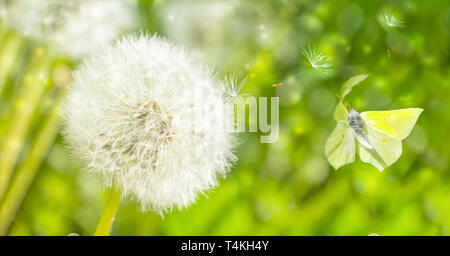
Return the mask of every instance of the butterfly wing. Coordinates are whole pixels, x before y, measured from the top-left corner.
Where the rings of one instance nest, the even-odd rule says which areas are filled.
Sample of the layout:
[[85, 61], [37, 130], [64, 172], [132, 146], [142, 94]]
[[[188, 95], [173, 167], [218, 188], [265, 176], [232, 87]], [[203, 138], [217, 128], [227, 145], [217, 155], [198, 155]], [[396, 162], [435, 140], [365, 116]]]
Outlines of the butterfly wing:
[[351, 129], [345, 122], [339, 122], [335, 128], [332, 133], [327, 140], [325, 147], [325, 151], [327, 158], [329, 162], [335, 169], [338, 169], [342, 166], [354, 162], [355, 156], [355, 139]]
[[392, 138], [370, 127], [367, 127], [367, 137], [374, 149], [372, 149], [359, 145], [359, 154], [362, 161], [371, 164], [381, 171], [391, 165], [398, 160], [402, 153], [402, 145], [401, 141]]
[[415, 124], [423, 109], [419, 108], [408, 108], [406, 109], [402, 109], [387, 111], [369, 111], [361, 113], [361, 117], [362, 117], [367, 127], [387, 135], [392, 138], [398, 140], [402, 140], [406, 138], [410, 133]]

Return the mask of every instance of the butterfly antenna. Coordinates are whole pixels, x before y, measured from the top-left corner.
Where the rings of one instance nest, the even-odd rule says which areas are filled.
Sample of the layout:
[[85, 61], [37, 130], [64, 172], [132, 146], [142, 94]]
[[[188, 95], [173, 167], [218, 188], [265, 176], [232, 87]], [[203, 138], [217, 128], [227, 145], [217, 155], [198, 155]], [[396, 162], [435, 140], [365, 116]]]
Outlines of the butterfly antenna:
[[367, 104], [364, 104], [362, 105], [357, 108], [358, 112], [359, 112], [361, 108], [365, 107]]

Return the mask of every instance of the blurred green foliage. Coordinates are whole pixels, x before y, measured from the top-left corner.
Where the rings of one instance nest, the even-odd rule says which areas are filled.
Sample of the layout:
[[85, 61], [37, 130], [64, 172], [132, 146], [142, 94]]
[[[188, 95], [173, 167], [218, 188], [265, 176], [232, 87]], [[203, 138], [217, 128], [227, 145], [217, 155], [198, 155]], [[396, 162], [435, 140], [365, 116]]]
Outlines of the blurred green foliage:
[[[450, 124], [450, 5], [448, 0], [391, 0], [325, 0], [157, 1], [138, 0], [144, 19], [141, 30], [160, 34], [188, 48], [219, 71], [219, 75], [238, 73], [249, 78], [242, 92], [257, 96], [280, 96], [280, 138], [275, 144], [260, 144], [258, 132], [240, 134], [242, 142], [237, 149], [239, 160], [229, 177], [222, 179], [219, 186], [187, 209], [168, 214], [163, 218], [153, 213], [143, 213], [137, 204], [125, 199], [120, 207], [113, 230], [112, 235], [367, 235], [373, 233], [381, 235], [450, 235], [450, 146], [447, 142]], [[43, 235], [92, 234], [106, 199], [98, 178], [82, 170], [82, 166], [71, 157], [65, 148], [63, 138], [58, 135], [11, 227], [8, 235]], [[356, 87], [345, 100], [362, 110], [385, 110], [418, 106], [425, 110], [411, 134], [403, 143], [403, 154], [397, 163], [380, 173], [376, 168], [359, 160], [336, 171], [328, 164], [323, 151], [324, 145], [335, 124], [333, 113], [341, 84], [352, 75], [370, 73], [369, 78]], [[33, 43], [26, 40], [0, 99], [0, 120], [5, 123]], [[311, 69], [299, 49], [312, 42], [333, 59], [333, 72], [325, 75]], [[23, 162], [46, 113], [52, 89], [50, 84], [33, 118], [18, 164]], [[396, 9], [404, 21], [404, 27], [386, 30], [379, 23], [378, 16], [384, 8]], [[53, 65], [63, 64], [76, 67], [77, 62], [58, 58]], [[277, 87], [271, 86], [279, 81], [285, 85]]]

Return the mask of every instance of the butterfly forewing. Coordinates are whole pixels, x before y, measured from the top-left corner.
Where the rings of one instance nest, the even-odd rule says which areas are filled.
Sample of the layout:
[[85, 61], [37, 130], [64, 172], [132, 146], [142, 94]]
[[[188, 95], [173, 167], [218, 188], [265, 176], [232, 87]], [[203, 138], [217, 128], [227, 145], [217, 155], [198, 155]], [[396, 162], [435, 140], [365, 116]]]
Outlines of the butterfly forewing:
[[361, 113], [361, 117], [363, 118], [366, 125], [370, 128], [387, 135], [393, 139], [402, 140], [406, 138], [410, 133], [415, 124], [423, 109], [419, 108], [408, 108], [406, 109], [402, 109], [387, 111], [369, 111]]

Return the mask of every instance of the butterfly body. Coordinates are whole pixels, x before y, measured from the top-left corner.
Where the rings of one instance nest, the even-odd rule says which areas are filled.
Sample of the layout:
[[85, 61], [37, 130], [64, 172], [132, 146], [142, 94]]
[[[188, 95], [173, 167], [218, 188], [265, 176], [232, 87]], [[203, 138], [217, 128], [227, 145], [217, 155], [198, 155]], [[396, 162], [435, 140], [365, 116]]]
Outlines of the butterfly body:
[[359, 113], [355, 110], [351, 109], [348, 114], [347, 121], [350, 127], [352, 128], [354, 135], [361, 144], [366, 147], [370, 149], [372, 149], [373, 148], [371, 144], [367, 138], [365, 131], [365, 124], [363, 119]]
[[348, 115], [348, 122], [350, 126], [350, 127], [356, 131], [362, 131], [364, 127], [364, 122], [360, 115], [356, 110], [352, 109], [351, 109]]

